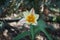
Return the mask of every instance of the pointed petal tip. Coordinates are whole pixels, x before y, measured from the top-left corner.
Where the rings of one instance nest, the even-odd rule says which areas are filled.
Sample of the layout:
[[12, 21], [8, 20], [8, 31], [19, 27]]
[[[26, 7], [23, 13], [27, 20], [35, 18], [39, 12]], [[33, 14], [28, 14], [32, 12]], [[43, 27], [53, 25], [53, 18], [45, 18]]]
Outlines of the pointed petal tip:
[[33, 13], [34, 15], [35, 11], [33, 7], [30, 11], [30, 13]]

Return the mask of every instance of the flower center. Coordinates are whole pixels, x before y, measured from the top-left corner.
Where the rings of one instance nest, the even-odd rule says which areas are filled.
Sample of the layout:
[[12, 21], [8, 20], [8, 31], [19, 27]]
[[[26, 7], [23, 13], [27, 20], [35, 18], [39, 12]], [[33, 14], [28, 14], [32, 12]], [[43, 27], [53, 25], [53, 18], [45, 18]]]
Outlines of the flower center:
[[26, 21], [32, 23], [36, 22], [35, 21], [35, 16], [32, 14], [31, 14], [27, 16]]

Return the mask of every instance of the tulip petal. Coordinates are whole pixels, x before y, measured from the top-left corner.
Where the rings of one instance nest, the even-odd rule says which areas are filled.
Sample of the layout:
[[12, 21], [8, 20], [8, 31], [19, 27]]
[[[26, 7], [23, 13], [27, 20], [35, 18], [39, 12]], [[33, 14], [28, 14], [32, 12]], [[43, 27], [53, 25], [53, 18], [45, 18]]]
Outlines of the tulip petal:
[[23, 12], [24, 17], [26, 17], [29, 13], [29, 11], [24, 11], [26, 12]]
[[16, 24], [21, 25], [23, 25], [25, 22], [26, 24], [26, 22], [25, 18], [23, 18]]
[[36, 21], [39, 17], [39, 15], [35, 14]]
[[30, 11], [30, 13], [35, 14], [35, 10], [32, 8]]
[[[37, 24], [37, 20], [39, 17], [39, 15], [37, 14], [35, 14], [35, 12], [33, 8], [29, 11], [31, 12], [27, 11], [23, 12], [24, 13], [24, 17], [26, 24], [31, 24], [36, 25]], [[32, 15], [33, 15], [33, 16], [32, 17]], [[32, 20], [31, 21], [31, 19], [32, 19]]]

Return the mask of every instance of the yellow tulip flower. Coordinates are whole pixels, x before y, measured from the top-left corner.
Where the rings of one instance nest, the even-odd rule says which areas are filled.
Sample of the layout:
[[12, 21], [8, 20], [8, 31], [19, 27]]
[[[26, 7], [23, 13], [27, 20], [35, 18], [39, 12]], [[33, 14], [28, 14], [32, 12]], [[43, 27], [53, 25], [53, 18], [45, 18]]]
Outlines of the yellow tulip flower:
[[32, 8], [30, 12], [28, 11], [24, 12], [23, 15], [24, 13], [24, 17], [25, 19], [27, 24], [31, 24], [36, 25], [37, 24], [37, 20], [39, 17], [39, 15], [37, 14], [35, 14], [35, 12], [33, 8]]

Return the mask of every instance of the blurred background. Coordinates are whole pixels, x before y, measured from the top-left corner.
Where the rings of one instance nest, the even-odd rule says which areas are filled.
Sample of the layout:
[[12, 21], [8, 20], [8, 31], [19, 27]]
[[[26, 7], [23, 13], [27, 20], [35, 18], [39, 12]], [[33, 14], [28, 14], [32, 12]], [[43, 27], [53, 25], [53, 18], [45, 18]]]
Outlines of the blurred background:
[[[22, 28], [22, 26], [18, 27], [20, 26], [17, 24], [22, 17], [23, 19], [23, 12], [27, 11], [26, 10], [30, 11], [32, 7], [33, 9], [34, 7], [36, 14], [39, 14], [39, 20], [41, 18], [42, 19], [47, 23], [45, 24], [49, 27], [47, 28], [46, 29], [47, 31], [52, 34], [53, 37], [57, 36], [55, 37], [59, 40], [60, 40], [60, 0], [0, 0], [0, 40], [11, 40], [15, 37], [16, 37], [18, 33], [22, 33], [24, 31], [28, 30], [29, 32], [29, 28], [28, 27], [24, 27], [24, 24]], [[40, 32], [42, 33], [40, 33], [37, 35], [36, 36], [35, 40], [48, 40], [44, 34], [45, 33]], [[31, 40], [29, 36], [26, 37], [19, 40]], [[53, 25], [54, 30], [52, 31], [49, 29], [48, 28], [51, 27], [51, 29]], [[55, 39], [54, 38], [54, 40], [55, 40]]]

